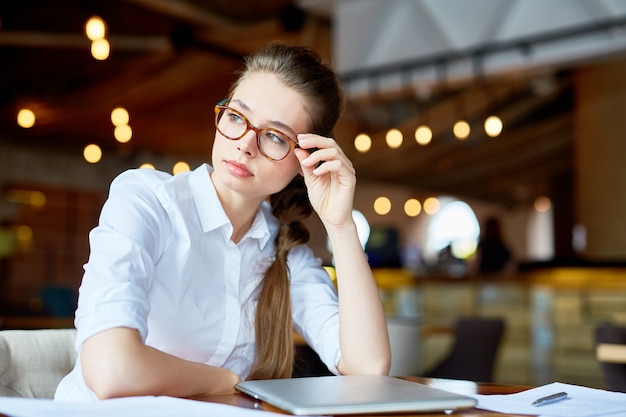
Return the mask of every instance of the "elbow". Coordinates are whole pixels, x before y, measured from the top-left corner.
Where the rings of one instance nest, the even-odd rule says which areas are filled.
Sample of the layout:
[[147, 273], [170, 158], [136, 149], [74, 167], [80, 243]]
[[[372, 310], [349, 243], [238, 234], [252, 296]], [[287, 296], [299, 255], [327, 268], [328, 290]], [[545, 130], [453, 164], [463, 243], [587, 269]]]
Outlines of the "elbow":
[[83, 375], [85, 382], [89, 388], [93, 391], [97, 398], [101, 400], [115, 398], [131, 396], [136, 394], [129, 385], [132, 378], [129, 378], [129, 374], [123, 370], [124, 366], [120, 363], [112, 363], [105, 361], [101, 361], [97, 366], [93, 367], [88, 366], [83, 368]]
[[91, 337], [84, 342], [80, 357], [83, 377], [86, 384], [99, 399], [105, 399], [130, 396], [143, 394], [142, 389], [145, 389], [145, 374], [142, 370], [143, 345], [137, 333], [128, 329], [113, 329]]
[[376, 361], [372, 361], [367, 367], [364, 371], [365, 374], [374, 375], [388, 375], [390, 371], [391, 363], [391, 357], [388, 353], [388, 355], [383, 355]]
[[384, 354], [381, 354], [367, 360], [355, 362], [347, 360], [341, 359], [338, 368], [340, 374], [345, 375], [388, 375], [391, 367], [391, 355], [388, 353]]

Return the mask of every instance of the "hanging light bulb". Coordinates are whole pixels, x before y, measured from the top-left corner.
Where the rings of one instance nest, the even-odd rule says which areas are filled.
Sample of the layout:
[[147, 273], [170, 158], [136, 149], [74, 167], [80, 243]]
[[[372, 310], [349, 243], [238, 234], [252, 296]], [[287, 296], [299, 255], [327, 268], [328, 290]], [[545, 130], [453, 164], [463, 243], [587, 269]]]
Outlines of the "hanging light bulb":
[[109, 42], [105, 39], [99, 39], [92, 42], [91, 49], [91, 53], [94, 58], [98, 60], [106, 60], [110, 53], [110, 47]]
[[386, 142], [389, 148], [394, 149], [398, 148], [402, 145], [403, 139], [403, 135], [402, 133], [399, 129], [393, 128], [387, 132], [386, 137]]
[[361, 153], [365, 153], [369, 151], [371, 149], [372, 141], [369, 135], [365, 134], [366, 133], [362, 133], [358, 135], [357, 135], [354, 141], [354, 145], [356, 150]]
[[491, 137], [496, 137], [500, 135], [502, 131], [503, 127], [502, 120], [498, 116], [492, 115], [485, 120], [484, 127], [486, 134]]
[[128, 111], [124, 108], [120, 107], [116, 107], [111, 113], [111, 120], [114, 126], [127, 125], [129, 122], [129, 115]]
[[132, 130], [130, 126], [128, 125], [120, 125], [115, 127], [114, 132], [114, 136], [117, 141], [121, 143], [126, 143], [130, 141], [132, 137]]
[[36, 118], [34, 113], [32, 110], [24, 108], [19, 111], [17, 117], [17, 122], [20, 127], [25, 128], [31, 128], [35, 123]]
[[92, 41], [100, 40], [105, 38], [106, 34], [106, 24], [103, 19], [98, 16], [91, 16], [87, 21], [85, 25], [85, 33], [88, 39]]
[[454, 124], [453, 128], [453, 132], [456, 138], [460, 140], [464, 140], [468, 138], [470, 134], [471, 130], [470, 126], [468, 122], [464, 120], [459, 120]]
[[83, 155], [85, 160], [90, 163], [96, 163], [100, 161], [102, 157], [102, 151], [100, 147], [98, 145], [94, 144], [89, 144], [84, 148]]
[[424, 125], [419, 125], [415, 132], [415, 139], [418, 144], [422, 145], [426, 145], [430, 143], [432, 139], [432, 131], [428, 126]]

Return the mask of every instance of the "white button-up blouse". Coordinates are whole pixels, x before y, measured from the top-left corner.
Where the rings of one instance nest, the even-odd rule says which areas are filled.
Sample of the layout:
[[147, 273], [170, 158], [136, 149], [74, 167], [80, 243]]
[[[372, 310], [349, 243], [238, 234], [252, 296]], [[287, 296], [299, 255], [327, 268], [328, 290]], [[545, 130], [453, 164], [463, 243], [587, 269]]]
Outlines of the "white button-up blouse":
[[[90, 234], [91, 251], [80, 288], [75, 323], [77, 330], [77, 351], [88, 337], [107, 329], [124, 326], [137, 329], [146, 344], [178, 357], [230, 369], [244, 379], [249, 374], [255, 355], [254, 316], [259, 284], [265, 270], [275, 255], [274, 239], [279, 227], [277, 219], [271, 215], [269, 204], [263, 203], [250, 229], [238, 244], [231, 242], [232, 226], [221, 205], [209, 175], [213, 168], [205, 163], [193, 171], [174, 175], [148, 169], [128, 170], [113, 181], [97, 227]], [[294, 327], [320, 356], [323, 362], [335, 373], [340, 356], [338, 336], [338, 305], [335, 287], [310, 248], [304, 245], [291, 249], [288, 258]], [[84, 382], [79, 359], [74, 369], [58, 386], [55, 398], [59, 400], [87, 400], [97, 398]]]

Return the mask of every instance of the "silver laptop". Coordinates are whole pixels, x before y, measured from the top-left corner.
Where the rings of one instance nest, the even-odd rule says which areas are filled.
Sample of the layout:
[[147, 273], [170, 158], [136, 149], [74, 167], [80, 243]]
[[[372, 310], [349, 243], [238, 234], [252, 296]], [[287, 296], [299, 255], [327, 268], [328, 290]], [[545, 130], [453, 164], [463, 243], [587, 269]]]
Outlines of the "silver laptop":
[[294, 415], [351, 414], [361, 414], [395, 412], [420, 412], [453, 410], [473, 407], [477, 401], [470, 397], [430, 387], [425, 385], [388, 376], [323, 376], [317, 377], [245, 381], [235, 386], [238, 390]]

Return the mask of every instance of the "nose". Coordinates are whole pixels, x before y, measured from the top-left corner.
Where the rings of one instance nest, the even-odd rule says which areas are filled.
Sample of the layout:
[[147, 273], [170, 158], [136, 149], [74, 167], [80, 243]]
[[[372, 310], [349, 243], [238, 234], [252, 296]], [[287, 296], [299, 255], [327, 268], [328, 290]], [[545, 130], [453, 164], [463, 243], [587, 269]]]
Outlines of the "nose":
[[255, 156], [258, 150], [257, 141], [257, 134], [254, 130], [250, 129], [237, 141], [237, 149], [251, 157]]

